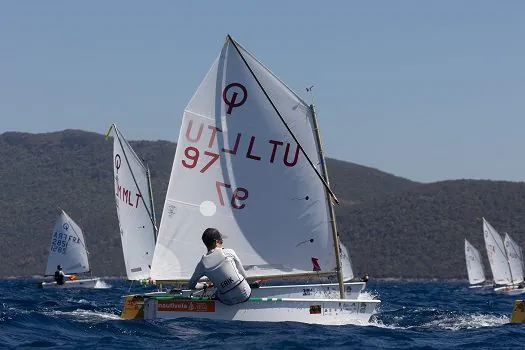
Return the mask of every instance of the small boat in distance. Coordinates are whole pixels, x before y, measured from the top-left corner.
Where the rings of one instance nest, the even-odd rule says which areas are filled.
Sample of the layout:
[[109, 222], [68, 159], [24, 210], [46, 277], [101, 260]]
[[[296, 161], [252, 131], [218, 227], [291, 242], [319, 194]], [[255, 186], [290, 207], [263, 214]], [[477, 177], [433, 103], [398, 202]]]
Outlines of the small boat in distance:
[[95, 288], [100, 279], [91, 277], [87, 278], [77, 278], [76, 274], [86, 274], [90, 272], [90, 267], [83, 233], [79, 226], [62, 210], [60, 215], [56, 221], [53, 228], [47, 263], [45, 271], [45, 276], [54, 276], [56, 270], [59, 264], [62, 268], [67, 277], [64, 284], [60, 285], [55, 281], [49, 282], [44, 281], [39, 283], [39, 288]]
[[469, 288], [475, 288], [492, 287], [492, 284], [483, 284], [485, 281], [485, 274], [481, 256], [480, 252], [465, 238], [465, 256], [468, 276], [470, 285]]

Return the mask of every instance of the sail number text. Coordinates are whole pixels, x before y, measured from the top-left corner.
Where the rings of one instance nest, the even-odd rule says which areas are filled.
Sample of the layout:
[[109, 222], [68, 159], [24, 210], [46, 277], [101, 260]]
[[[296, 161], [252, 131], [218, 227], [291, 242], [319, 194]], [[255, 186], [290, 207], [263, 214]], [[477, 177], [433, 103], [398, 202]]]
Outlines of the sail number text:
[[67, 233], [61, 233], [55, 232], [52, 237], [51, 250], [53, 252], [57, 252], [62, 254], [66, 254], [68, 246], [70, 243], [75, 244], [80, 244], [81, 240], [75, 236], [66, 234]]
[[[261, 162], [275, 166], [296, 167], [300, 156], [300, 149], [298, 144], [271, 139], [258, 142], [258, 137], [236, 133], [232, 145], [226, 145], [225, 134], [220, 128], [203, 123], [195, 124], [193, 120], [189, 120], [185, 132], [186, 140], [191, 144], [183, 149], [182, 166], [188, 169], [196, 169], [201, 173], [205, 173], [216, 164], [220, 164], [220, 160], [224, 157], [230, 157], [230, 159], [245, 159]], [[235, 209], [245, 209], [249, 193], [248, 189], [243, 187], [232, 188], [231, 184], [216, 180], [216, 189], [219, 205], [224, 206], [228, 205]], [[196, 144], [203, 142], [207, 150], [199, 149]], [[224, 143], [224, 147], [219, 147], [218, 142]]]

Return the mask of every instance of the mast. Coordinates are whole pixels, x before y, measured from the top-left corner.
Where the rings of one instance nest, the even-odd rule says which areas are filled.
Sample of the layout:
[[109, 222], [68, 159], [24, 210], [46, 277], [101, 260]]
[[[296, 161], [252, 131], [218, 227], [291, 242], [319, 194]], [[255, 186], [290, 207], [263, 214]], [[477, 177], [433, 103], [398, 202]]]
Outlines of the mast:
[[[345, 299], [345, 294], [343, 276], [340, 252], [340, 246], [337, 228], [335, 213], [330, 194], [325, 188], [329, 209], [330, 220], [334, 244], [334, 248], [336, 260], [336, 266], [337, 278], [339, 286], [340, 298]], [[311, 103], [310, 108], [312, 115], [313, 128], [321, 165], [321, 174], [328, 187], [329, 183], [328, 173], [325, 160], [323, 155], [321, 138], [317, 121], [315, 106]]]
[[150, 200], [151, 216], [153, 223], [154, 241], [156, 244], [158, 234], [156, 222], [156, 217], [155, 213], [153, 197], [152, 188], [149, 165], [146, 165], [146, 174], [148, 185], [148, 189]]

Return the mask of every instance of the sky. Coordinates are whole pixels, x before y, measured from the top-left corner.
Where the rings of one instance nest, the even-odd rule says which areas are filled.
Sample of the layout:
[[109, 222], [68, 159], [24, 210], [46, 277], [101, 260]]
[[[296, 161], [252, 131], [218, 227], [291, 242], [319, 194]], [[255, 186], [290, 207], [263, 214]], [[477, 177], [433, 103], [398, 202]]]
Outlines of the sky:
[[226, 34], [230, 34], [309, 103], [312, 98], [304, 89], [312, 85], [326, 156], [369, 166], [416, 181], [427, 182], [464, 178], [521, 181], [525, 180], [525, 1], [447, 0], [349, 1], [290, 0], [240, 1], [144, 1], [124, 0], [79, 2], [53, 1], [0, 1], [0, 132], [15, 131], [38, 133], [75, 128], [104, 134], [112, 122], [116, 122], [128, 140], [166, 140], [176, 142], [184, 108], [222, 48]]

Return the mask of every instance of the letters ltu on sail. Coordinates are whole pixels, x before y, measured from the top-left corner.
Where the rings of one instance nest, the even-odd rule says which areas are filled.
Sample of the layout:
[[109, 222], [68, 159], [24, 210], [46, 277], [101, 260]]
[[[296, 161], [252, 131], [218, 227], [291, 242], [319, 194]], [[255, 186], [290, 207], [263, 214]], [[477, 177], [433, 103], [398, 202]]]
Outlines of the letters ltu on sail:
[[[347, 276], [351, 275], [350, 261], [341, 247], [331, 219], [331, 204], [328, 193], [333, 197], [325, 175], [319, 141], [316, 132], [314, 111], [253, 56], [228, 36], [224, 47], [186, 108], [184, 113], [153, 260], [151, 275], [157, 281], [187, 281], [202, 255], [207, 252], [200, 238], [207, 227], [215, 227], [225, 235], [224, 246], [236, 250], [250, 278], [310, 277], [340, 275], [341, 260]], [[162, 318], [201, 317], [213, 319], [256, 321], [291, 321], [326, 324], [367, 323], [380, 300], [337, 299], [329, 293], [335, 285], [327, 283], [308, 286], [269, 286], [253, 289], [251, 299], [229, 307], [212, 299], [196, 300], [193, 293], [171, 293], [127, 296], [123, 313], [123, 318]], [[293, 287], [306, 287], [300, 297], [288, 297], [280, 295], [297, 295]], [[346, 293], [340, 276], [339, 295]], [[280, 287], [293, 293], [277, 291]], [[315, 289], [321, 290], [322, 296], [316, 294]]]

